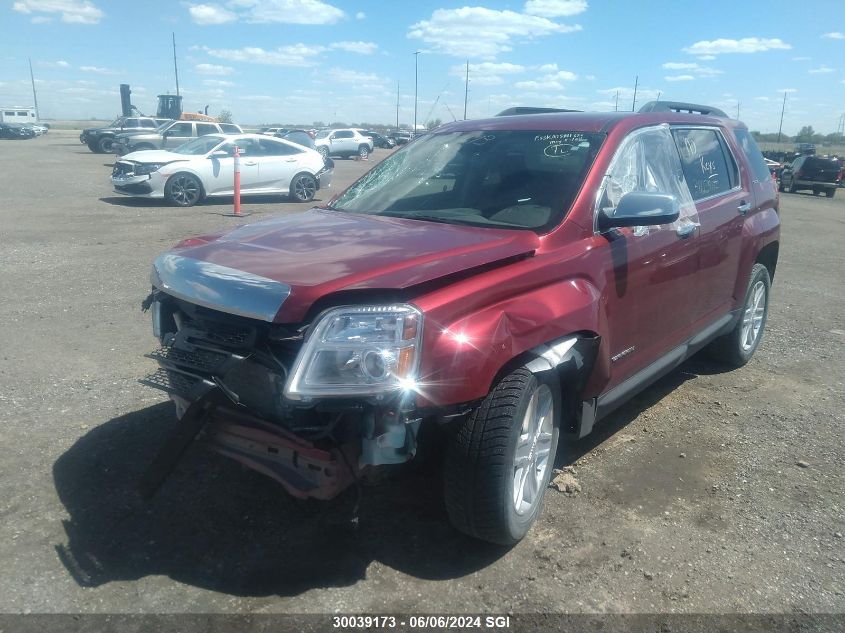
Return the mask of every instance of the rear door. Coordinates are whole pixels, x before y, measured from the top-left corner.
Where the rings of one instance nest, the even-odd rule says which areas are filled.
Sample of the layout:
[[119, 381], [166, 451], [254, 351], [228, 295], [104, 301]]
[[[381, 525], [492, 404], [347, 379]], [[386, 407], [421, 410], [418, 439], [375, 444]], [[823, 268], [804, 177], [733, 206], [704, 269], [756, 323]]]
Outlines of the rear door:
[[357, 147], [354, 142], [354, 133], [350, 130], [341, 130], [333, 133], [331, 140], [331, 151], [334, 153], [353, 153], [357, 152]]
[[695, 283], [698, 292], [692, 300], [697, 321], [703, 326], [732, 309], [742, 243], [742, 229], [745, 217], [753, 207], [754, 199], [748, 178], [741, 179], [737, 162], [720, 129], [715, 127], [674, 127], [673, 131], [685, 179], [698, 211], [700, 222], [699, 253], [699, 276]]
[[195, 137], [195, 133], [194, 128], [194, 124], [190, 122], [177, 122], [165, 131], [162, 143], [162, 148], [167, 149], [176, 148]]
[[300, 170], [299, 159], [304, 152], [300, 149], [291, 146], [285, 143], [269, 139], [263, 139], [257, 142], [258, 148], [258, 188], [270, 191], [288, 192], [292, 178]]

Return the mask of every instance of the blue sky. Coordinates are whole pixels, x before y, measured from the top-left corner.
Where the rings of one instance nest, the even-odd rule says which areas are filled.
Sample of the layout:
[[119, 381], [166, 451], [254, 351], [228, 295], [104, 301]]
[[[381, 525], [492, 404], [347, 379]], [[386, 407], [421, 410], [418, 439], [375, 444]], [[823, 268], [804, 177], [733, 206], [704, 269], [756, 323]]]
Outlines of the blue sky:
[[18, 0], [0, 2], [0, 106], [31, 104], [27, 59], [31, 56], [44, 118], [109, 118], [119, 112], [118, 84], [131, 84], [134, 104], [147, 113], [154, 111], [156, 94], [175, 90], [171, 53], [171, 31], [176, 33], [182, 93], [186, 109], [196, 110], [208, 104], [212, 114], [226, 108], [242, 123], [333, 121], [391, 123], [396, 119], [397, 81], [399, 86], [400, 123], [411, 124], [414, 108], [414, 51], [419, 50], [418, 120], [463, 118], [464, 64], [470, 60], [469, 118], [483, 117], [513, 105], [544, 105], [590, 110], [613, 110], [617, 89], [620, 109], [630, 109], [634, 77], [639, 74], [638, 104], [657, 97], [718, 105], [734, 117], [739, 103], [740, 117], [754, 130], [777, 131], [784, 90], [788, 96], [783, 130], [791, 134], [807, 123], [822, 133], [834, 132], [845, 109], [845, 14], [842, 0], [774, 1], [683, 0], [638, 2], [623, 0], [444, 0], [408, 2], [401, 0], [221, 0], [216, 1]]

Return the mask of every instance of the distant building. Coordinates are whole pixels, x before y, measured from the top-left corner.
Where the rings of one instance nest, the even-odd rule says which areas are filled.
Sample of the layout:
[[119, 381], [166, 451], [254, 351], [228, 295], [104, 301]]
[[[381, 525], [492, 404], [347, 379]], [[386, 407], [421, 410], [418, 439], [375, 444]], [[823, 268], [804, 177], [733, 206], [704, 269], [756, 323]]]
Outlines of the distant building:
[[6, 107], [0, 108], [0, 122], [9, 123], [34, 123], [38, 121], [35, 107], [19, 107]]

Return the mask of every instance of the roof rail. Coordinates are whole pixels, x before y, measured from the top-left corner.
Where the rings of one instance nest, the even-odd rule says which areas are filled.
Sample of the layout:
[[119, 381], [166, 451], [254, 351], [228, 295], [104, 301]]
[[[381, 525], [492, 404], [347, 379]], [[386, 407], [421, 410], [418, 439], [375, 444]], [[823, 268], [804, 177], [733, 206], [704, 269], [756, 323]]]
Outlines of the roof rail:
[[517, 106], [519, 107], [512, 107], [502, 111], [494, 116], [507, 116], [533, 114], [553, 113], [576, 112], [580, 112], [576, 110], [541, 107]]
[[639, 111], [640, 113], [659, 112], [672, 112], [697, 114], [728, 118], [725, 112], [715, 107], [682, 102], [664, 101], [650, 101], [642, 106]]

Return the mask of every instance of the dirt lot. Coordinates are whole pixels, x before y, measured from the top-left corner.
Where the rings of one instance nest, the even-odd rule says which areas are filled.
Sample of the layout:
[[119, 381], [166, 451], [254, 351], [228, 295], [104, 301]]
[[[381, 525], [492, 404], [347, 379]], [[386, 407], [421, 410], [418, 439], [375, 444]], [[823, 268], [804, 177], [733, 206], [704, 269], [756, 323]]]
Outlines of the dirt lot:
[[[175, 418], [164, 396], [136, 383], [154, 364], [141, 356], [155, 347], [148, 316], [139, 311], [154, 256], [182, 237], [234, 225], [228, 201], [182, 210], [115, 197], [109, 184], [111, 157], [91, 154], [70, 132], [56, 131], [29, 142], [0, 142], [0, 324], [0, 478], [0, 612], [249, 612], [258, 613], [377, 612], [828, 612], [845, 612], [845, 487], [843, 483], [843, 384], [845, 380], [845, 308], [842, 246], [845, 241], [845, 190], [834, 199], [782, 194], [783, 238], [767, 334], [752, 363], [730, 374], [695, 358], [614, 414], [593, 437], [568, 447], [558, 465], [572, 464], [581, 492], [573, 495], [550, 490], [541, 520], [523, 543], [510, 550], [478, 544], [454, 532], [447, 521], [433, 473], [423, 469], [383, 486], [365, 489], [358, 531], [348, 523], [355, 495], [347, 494], [329, 504], [294, 502], [271, 481], [222, 458], [193, 449], [157, 498], [147, 506], [135, 498], [135, 481]], [[253, 219], [305, 209], [275, 198], [244, 202]], [[342, 185], [373, 163], [338, 161], [335, 185]]]

